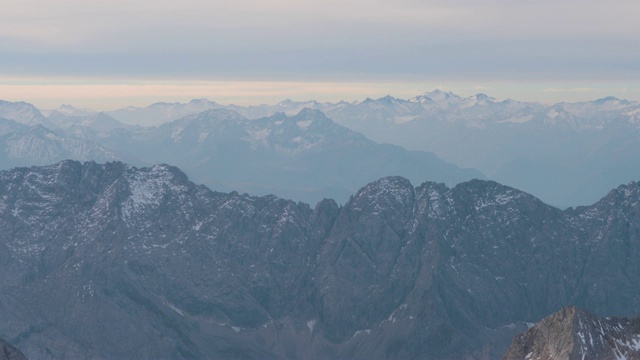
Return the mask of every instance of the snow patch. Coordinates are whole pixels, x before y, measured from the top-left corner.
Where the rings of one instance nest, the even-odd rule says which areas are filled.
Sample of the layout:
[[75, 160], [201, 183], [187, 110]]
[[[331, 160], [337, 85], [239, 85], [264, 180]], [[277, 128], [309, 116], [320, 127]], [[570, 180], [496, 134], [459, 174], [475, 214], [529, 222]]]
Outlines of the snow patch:
[[416, 116], [410, 115], [406, 115], [408, 116], [398, 116], [394, 118], [394, 122], [397, 124], [404, 124], [412, 121], [416, 119]]
[[311, 125], [312, 121], [313, 120], [306, 120], [302, 121], [299, 121], [298, 120], [297, 125], [300, 129], [307, 130], [310, 125]]
[[354, 338], [363, 333], [367, 334], [367, 335], [371, 333], [371, 329], [367, 329], [363, 330], [357, 330], [352, 337], [353, 338]]
[[184, 312], [173, 305], [171, 304], [167, 304], [170, 308], [180, 315], [183, 316], [184, 316]]
[[317, 320], [313, 319], [315, 320], [310, 320], [306, 323], [307, 327], [309, 330], [310, 334], [313, 334], [313, 331], [315, 326], [317, 322]]
[[150, 169], [150, 173], [143, 170], [134, 170], [132, 167], [126, 177], [129, 184], [130, 196], [126, 199], [122, 205], [122, 215], [123, 219], [128, 225], [136, 215], [146, 213], [150, 209], [159, 207], [163, 198], [166, 193], [182, 193], [187, 189], [183, 186], [173, 184], [173, 176], [166, 166], [156, 165]]

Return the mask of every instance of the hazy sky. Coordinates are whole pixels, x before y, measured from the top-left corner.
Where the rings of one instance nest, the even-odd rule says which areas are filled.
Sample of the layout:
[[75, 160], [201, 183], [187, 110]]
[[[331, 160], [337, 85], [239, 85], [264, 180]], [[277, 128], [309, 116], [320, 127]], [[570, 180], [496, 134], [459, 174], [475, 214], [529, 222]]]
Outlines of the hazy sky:
[[588, 99], [611, 95], [640, 101], [640, 2], [636, 0], [564, 0], [527, 2], [519, 0], [399, 0], [389, 1], [371, 0], [279, 1], [260, 0], [213, 1], [195, 0], [170, 1], [125, 0], [95, 1], [87, 0], [0, 0], [0, 99], [23, 100], [48, 105], [65, 102], [103, 107], [207, 97], [217, 101], [243, 103], [274, 102], [285, 98], [331, 100], [337, 97], [351, 100], [388, 94], [401, 97], [439, 88], [456, 91], [464, 95], [482, 91], [495, 96], [544, 101]]

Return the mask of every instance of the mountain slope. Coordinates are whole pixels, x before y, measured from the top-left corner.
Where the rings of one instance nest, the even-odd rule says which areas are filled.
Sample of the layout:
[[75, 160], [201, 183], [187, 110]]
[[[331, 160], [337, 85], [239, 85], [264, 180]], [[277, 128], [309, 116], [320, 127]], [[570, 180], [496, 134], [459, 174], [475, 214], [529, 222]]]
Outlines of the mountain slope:
[[12, 120], [27, 125], [34, 125], [41, 124], [45, 119], [38, 109], [31, 104], [24, 102], [11, 102], [0, 100], [0, 118]]
[[[304, 109], [294, 116], [287, 116], [281, 113], [251, 121], [231, 110], [221, 109], [208, 110], [154, 127], [128, 126], [103, 113], [91, 113], [68, 106], [64, 106], [41, 119], [39, 124], [32, 127], [7, 119], [0, 119], [0, 148], [4, 147], [4, 156], [0, 151], [0, 166], [5, 169], [16, 166], [49, 164], [63, 159], [105, 161], [120, 160], [141, 165], [160, 162], [178, 165], [198, 181], [218, 190], [247, 192], [260, 195], [273, 194], [314, 204], [324, 198], [335, 198], [342, 203], [360, 187], [377, 178], [391, 174], [404, 176], [414, 181], [421, 181], [426, 178], [451, 185], [474, 178], [485, 178], [480, 172], [470, 169], [460, 169], [437, 158], [434, 154], [416, 151], [410, 152], [393, 145], [378, 144], [335, 123], [318, 111]], [[187, 104], [158, 103], [149, 108], [171, 117], [218, 106], [217, 104], [204, 100], [195, 100]], [[23, 107], [34, 108], [27, 103], [6, 103], [9, 108]]]
[[567, 307], [545, 318], [525, 333], [517, 336], [505, 355], [503, 359], [508, 360], [522, 360], [526, 359], [535, 360], [553, 359], [558, 360], [599, 359], [640, 359], [640, 318], [633, 319], [619, 318], [600, 318], [584, 310], [573, 307]]
[[[235, 111], [250, 119], [272, 116], [280, 112], [293, 116], [305, 108], [320, 110], [339, 124], [361, 133], [376, 142], [394, 144], [408, 149], [431, 152], [448, 162], [464, 167], [478, 169], [492, 179], [527, 191], [550, 203], [560, 206], [583, 205], [595, 202], [601, 194], [620, 183], [624, 183], [640, 177], [640, 160], [637, 155], [640, 151], [640, 103], [608, 97], [592, 101], [546, 105], [534, 102], [523, 102], [510, 99], [500, 100], [484, 94], [462, 97], [452, 93], [436, 90], [405, 100], [389, 96], [352, 102], [322, 103], [315, 101], [298, 102], [286, 100], [274, 105], [246, 106], [222, 105], [202, 100], [195, 100], [186, 104], [155, 104], [145, 109], [130, 110], [144, 118], [158, 106], [164, 109], [161, 114], [154, 115], [159, 123], [177, 119], [177, 114], [187, 115], [212, 108], [223, 108]], [[114, 111], [113, 116], [122, 120]]]
[[189, 115], [193, 115], [199, 113], [209, 110], [221, 108], [222, 106], [214, 102], [204, 99], [194, 99], [187, 103], [171, 103], [161, 102], [152, 104], [144, 108], [134, 107], [129, 107], [107, 112], [106, 114], [126, 124], [132, 125], [159, 126], [167, 122], [173, 121]]
[[618, 187], [593, 206], [560, 211], [523, 192], [489, 181], [473, 180], [451, 188], [430, 181], [414, 188], [405, 177], [385, 177], [364, 187], [341, 208], [332, 200], [321, 201], [314, 207], [277, 198], [217, 193], [191, 183], [181, 171], [166, 165], [140, 169], [120, 163], [97, 164], [66, 161], [50, 166], [0, 171], [0, 253], [0, 311], [7, 316], [0, 325], [0, 335], [20, 347], [30, 358], [190, 358], [425, 358], [429, 359], [500, 358], [516, 332], [526, 330], [527, 324], [571, 302], [603, 314], [639, 314], [640, 258], [640, 185], [633, 183]]
[[51, 164], [65, 159], [107, 161], [133, 159], [116, 151], [103, 147], [92, 141], [79, 139], [68, 135], [63, 132], [55, 132], [41, 125], [30, 127], [7, 120], [0, 119], [1, 132], [0, 139], [0, 168], [5, 169], [26, 164], [39, 165]]
[[85, 114], [81, 112], [79, 116], [72, 112], [71, 114], [63, 113], [57, 111], [54, 111], [47, 117], [46, 124], [55, 129], [62, 129], [69, 130], [73, 132], [74, 128], [85, 129], [91, 130], [96, 134], [104, 134], [114, 130], [127, 127], [128, 126], [103, 113]]
[[157, 128], [149, 128], [138, 131], [120, 131], [99, 140], [106, 147], [128, 152], [150, 163], [159, 162], [177, 164], [198, 181], [218, 190], [235, 190], [259, 195], [274, 194], [284, 197], [315, 203], [323, 198], [335, 198], [342, 203], [360, 187], [377, 178], [391, 174], [402, 175], [414, 181], [420, 181], [424, 178], [452, 185], [465, 180], [484, 177], [481, 173], [468, 169], [460, 169], [437, 158], [434, 154], [422, 152], [409, 152], [397, 146], [377, 144], [363, 136], [335, 123], [318, 111], [306, 109], [292, 117], [281, 114], [254, 120], [249, 120], [230, 110], [211, 110], [167, 123]]

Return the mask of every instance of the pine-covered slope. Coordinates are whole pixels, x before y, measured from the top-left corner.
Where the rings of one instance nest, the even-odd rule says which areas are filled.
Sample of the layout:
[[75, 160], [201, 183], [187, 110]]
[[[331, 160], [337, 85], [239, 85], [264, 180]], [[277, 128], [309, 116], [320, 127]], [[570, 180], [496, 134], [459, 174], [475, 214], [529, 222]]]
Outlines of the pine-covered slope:
[[560, 211], [523, 192], [488, 181], [473, 180], [451, 188], [430, 181], [416, 187], [402, 177], [385, 177], [364, 187], [341, 208], [333, 200], [323, 200], [314, 207], [273, 197], [217, 193], [191, 183], [179, 169], [165, 165], [139, 169], [119, 162], [102, 164], [65, 161], [52, 166], [17, 168], [0, 174], [0, 312], [7, 315], [0, 324], [0, 335], [21, 348], [31, 358], [340, 358], [370, 358], [481, 359], [501, 357], [516, 332], [570, 302], [604, 315], [631, 315], [639, 313], [640, 259], [640, 184], [623, 185], [592, 206]]

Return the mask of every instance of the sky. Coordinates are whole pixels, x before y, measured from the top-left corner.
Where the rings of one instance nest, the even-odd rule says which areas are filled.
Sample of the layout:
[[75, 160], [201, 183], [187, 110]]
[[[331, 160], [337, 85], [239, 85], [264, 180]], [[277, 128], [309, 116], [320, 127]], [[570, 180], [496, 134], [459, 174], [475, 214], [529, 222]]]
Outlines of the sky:
[[438, 88], [469, 96], [482, 91], [496, 97], [547, 102], [589, 100], [610, 95], [640, 101], [640, 21], [640, 3], [636, 0], [565, 0], [525, 2], [518, 0], [327, 0], [321, 1], [301, 0], [187, 0], [177, 1], [155, 0], [0, 0], [0, 99], [29, 101], [42, 107], [55, 107], [64, 103], [104, 110], [131, 105], [147, 105], [156, 101], [187, 101], [192, 98], [207, 98], [223, 103], [249, 104], [272, 103], [288, 98], [295, 100], [354, 100], [389, 95], [405, 98]]

